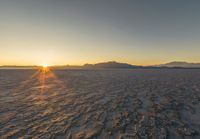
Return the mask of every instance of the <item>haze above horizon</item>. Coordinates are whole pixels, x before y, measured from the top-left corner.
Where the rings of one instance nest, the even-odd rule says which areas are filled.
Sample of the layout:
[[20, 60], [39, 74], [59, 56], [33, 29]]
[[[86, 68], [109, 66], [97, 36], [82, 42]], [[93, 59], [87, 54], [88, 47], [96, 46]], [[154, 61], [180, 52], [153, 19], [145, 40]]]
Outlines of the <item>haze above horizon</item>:
[[198, 63], [200, 62], [200, 39], [200, 8], [200, 1], [192, 0], [170, 0], [164, 1], [156, 0], [146, 1], [142, 0], [138, 1], [104, 0], [87, 0], [67, 1], [63, 0], [53, 1], [46, 1], [36, 0], [32, 1], [22, 0], [0, 0], [0, 16], [1, 20], [0, 25], [0, 65], [64, 65], [68, 64], [73, 65], [82, 65], [86, 63], [96, 63], [104, 61], [116, 61], [128, 63], [135, 65], [153, 65], [165, 63], [172, 61], [184, 61]]

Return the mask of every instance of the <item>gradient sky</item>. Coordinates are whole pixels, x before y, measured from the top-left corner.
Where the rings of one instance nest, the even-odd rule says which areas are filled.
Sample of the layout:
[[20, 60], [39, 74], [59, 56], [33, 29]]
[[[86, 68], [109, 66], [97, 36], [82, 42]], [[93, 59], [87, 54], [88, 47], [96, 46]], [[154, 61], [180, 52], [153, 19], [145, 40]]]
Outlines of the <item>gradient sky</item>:
[[75, 65], [80, 65], [86, 63], [94, 63], [113, 60], [123, 62], [140, 65], [150, 65], [174, 61], [200, 62], [200, 0], [0, 0], [0, 65], [39, 65], [43, 64], [56, 65], [70, 64]]

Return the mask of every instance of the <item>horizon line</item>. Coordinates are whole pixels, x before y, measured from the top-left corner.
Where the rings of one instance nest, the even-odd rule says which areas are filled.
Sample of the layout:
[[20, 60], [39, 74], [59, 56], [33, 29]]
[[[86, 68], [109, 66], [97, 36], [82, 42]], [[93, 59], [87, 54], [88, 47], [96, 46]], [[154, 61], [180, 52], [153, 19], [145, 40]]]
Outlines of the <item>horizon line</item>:
[[[194, 62], [180, 61], [174, 60], [174, 61], [163, 63], [158, 64], [144, 65], [140, 64], [142, 65], [136, 64], [131, 64], [127, 62], [128, 63], [124, 62], [112, 61], [107, 61], [92, 63], [86, 63], [77, 65], [69, 64], [62, 64], [48, 65], [48, 67], [52, 67], [67, 66], [80, 66], [80, 67], [85, 65], [88, 64], [94, 65], [95, 64], [104, 63], [113, 62], [127, 64], [135, 66], [156, 66], [169, 63], [176, 62], [184, 62], [190, 64], [200, 64], [200, 62]], [[18, 64], [20, 65], [15, 64], [17, 65], [11, 64], [7, 64], [9, 65], [0, 65], [0, 67], [40, 67], [44, 66], [41, 64], [35, 65], [36, 64], [32, 65], [26, 65]]]

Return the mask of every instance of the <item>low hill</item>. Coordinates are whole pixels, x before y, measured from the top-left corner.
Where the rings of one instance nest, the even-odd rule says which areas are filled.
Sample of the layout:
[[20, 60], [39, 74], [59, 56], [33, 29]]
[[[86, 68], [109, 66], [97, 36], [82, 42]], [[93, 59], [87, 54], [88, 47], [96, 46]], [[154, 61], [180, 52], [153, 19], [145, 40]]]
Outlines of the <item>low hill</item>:
[[174, 67], [189, 68], [200, 68], [200, 63], [191, 63], [179, 61], [175, 61], [173, 62], [172, 62], [164, 64], [159, 65], [159, 67], [172, 67], [170, 68]]
[[94, 64], [86, 64], [82, 66], [85, 68], [137, 68], [142, 66], [137, 66], [125, 63], [120, 63], [113, 61], [108, 61], [110, 62], [105, 62]]

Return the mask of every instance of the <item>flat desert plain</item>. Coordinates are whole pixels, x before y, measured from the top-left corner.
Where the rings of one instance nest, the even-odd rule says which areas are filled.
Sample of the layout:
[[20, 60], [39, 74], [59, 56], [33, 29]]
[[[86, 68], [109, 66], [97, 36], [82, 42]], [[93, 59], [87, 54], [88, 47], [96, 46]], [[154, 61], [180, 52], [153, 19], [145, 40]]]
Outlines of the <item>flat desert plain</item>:
[[61, 139], [138, 139], [200, 139], [200, 69], [135, 69], [127, 70], [123, 69], [119, 70], [110, 69], [104, 70], [54, 70], [50, 71], [30, 70], [10, 70], [0, 69], [0, 138], [23, 139], [46, 139], [50, 138]]

